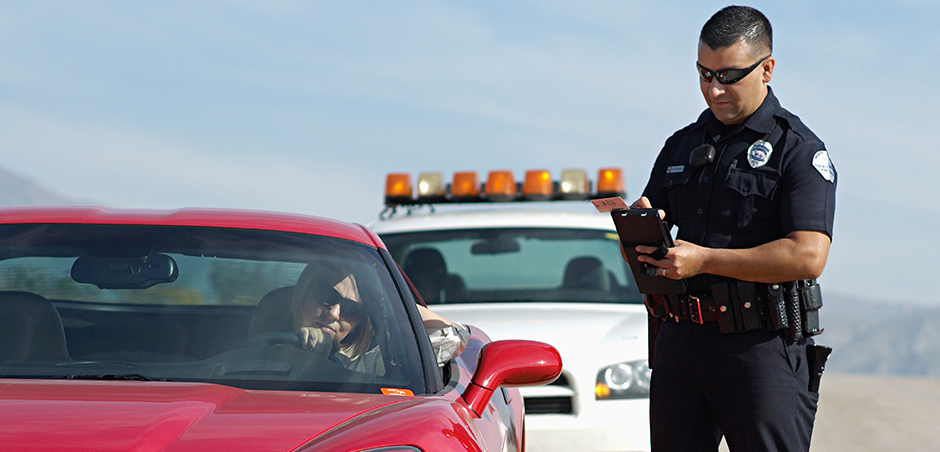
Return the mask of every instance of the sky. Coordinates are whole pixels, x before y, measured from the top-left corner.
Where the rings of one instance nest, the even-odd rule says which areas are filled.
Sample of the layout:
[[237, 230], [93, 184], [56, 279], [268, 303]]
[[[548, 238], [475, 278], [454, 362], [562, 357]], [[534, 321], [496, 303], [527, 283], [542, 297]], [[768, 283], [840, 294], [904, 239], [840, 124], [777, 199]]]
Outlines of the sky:
[[[548, 169], [557, 176], [566, 168], [622, 167], [630, 202], [642, 192], [654, 158], [669, 134], [693, 121], [705, 107], [694, 68], [700, 26], [726, 3], [662, 1], [406, 1], [170, 1], [158, 2], [78, 1], [2, 2], [0, 8], [0, 166], [70, 198], [96, 204], [135, 208], [223, 207], [299, 212], [366, 224], [379, 216], [386, 173], [473, 170], [511, 169], [519, 178], [528, 169]], [[773, 22], [775, 68], [771, 85], [783, 106], [798, 115], [825, 142], [839, 175], [835, 229], [827, 268], [820, 280], [825, 290], [863, 299], [940, 304], [933, 282], [940, 274], [940, 179], [930, 174], [940, 161], [937, 146], [940, 58], [940, 3], [927, 0], [887, 1], [753, 1]]]

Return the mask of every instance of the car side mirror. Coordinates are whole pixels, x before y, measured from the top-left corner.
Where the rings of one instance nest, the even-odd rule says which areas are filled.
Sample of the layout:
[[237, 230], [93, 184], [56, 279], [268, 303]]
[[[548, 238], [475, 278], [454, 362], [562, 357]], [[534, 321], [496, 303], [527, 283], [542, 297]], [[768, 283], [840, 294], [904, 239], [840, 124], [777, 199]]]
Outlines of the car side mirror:
[[561, 374], [562, 362], [559, 352], [553, 346], [540, 342], [525, 340], [500, 340], [485, 345], [480, 352], [477, 366], [470, 383], [463, 393], [463, 398], [477, 416], [481, 416], [495, 390], [503, 386], [533, 386], [551, 383]]

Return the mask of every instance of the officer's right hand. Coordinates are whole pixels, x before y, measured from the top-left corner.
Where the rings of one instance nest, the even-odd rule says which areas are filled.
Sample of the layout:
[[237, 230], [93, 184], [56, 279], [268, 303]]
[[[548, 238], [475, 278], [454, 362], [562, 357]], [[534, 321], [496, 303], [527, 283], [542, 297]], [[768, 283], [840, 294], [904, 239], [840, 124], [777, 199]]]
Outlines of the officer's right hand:
[[689, 242], [676, 239], [674, 247], [669, 248], [665, 256], [661, 259], [656, 259], [649, 255], [658, 250], [658, 247], [639, 245], [634, 249], [641, 254], [637, 257], [639, 261], [654, 267], [655, 275], [678, 279], [688, 278], [701, 274], [709, 249]]
[[306, 349], [320, 355], [327, 356], [332, 352], [333, 346], [333, 337], [316, 327], [302, 327], [296, 332], [300, 338], [302, 346]]
[[[630, 207], [632, 208], [649, 209], [653, 208], [648, 198], [644, 196], [634, 202]], [[665, 210], [659, 209], [660, 220], [665, 218]]]

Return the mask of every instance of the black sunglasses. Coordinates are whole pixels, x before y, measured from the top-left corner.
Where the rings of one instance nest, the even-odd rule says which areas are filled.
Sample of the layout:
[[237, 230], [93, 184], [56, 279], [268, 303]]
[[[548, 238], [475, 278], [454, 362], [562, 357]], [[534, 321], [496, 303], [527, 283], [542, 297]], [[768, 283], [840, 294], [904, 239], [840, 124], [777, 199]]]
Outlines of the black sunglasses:
[[770, 58], [770, 54], [749, 67], [742, 69], [729, 68], [715, 71], [707, 68], [696, 62], [700, 77], [706, 82], [710, 83], [713, 78], [717, 78], [719, 83], [724, 85], [736, 83], [745, 77], [749, 74], [768, 58]]
[[330, 296], [328, 300], [320, 302], [323, 308], [327, 310], [332, 309], [333, 306], [338, 305], [340, 306], [340, 318], [349, 319], [357, 321], [363, 321], [368, 315], [364, 306], [360, 303], [346, 298], [336, 294], [336, 296]]

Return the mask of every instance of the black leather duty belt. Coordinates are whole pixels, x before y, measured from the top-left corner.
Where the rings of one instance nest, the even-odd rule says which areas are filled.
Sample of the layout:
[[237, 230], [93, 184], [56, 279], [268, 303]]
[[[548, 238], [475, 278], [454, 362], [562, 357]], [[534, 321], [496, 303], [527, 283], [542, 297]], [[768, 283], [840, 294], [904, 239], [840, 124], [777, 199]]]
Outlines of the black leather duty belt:
[[734, 280], [711, 282], [710, 290], [680, 295], [650, 295], [646, 297], [647, 307], [651, 315], [663, 320], [686, 321], [701, 324], [717, 322], [721, 333], [736, 333], [764, 329], [771, 331], [788, 329], [790, 340], [796, 340], [821, 333], [818, 320], [818, 310], [822, 305], [821, 290], [815, 280], [802, 280], [777, 284], [761, 284]]
[[743, 281], [731, 281], [733, 282], [712, 284], [710, 293], [705, 293], [678, 295], [652, 295], [650, 311], [655, 317], [678, 322], [685, 321], [701, 324], [717, 322], [721, 333], [733, 333], [749, 331], [765, 328], [773, 330], [767, 316], [765, 286]]
[[689, 312], [689, 321], [700, 324], [718, 321], [718, 311], [723, 308], [717, 304], [711, 297], [697, 296], [688, 296], [687, 300]]
[[652, 315], [663, 320], [671, 320], [676, 322], [685, 321], [701, 324], [718, 321], [718, 313], [721, 308], [711, 296], [673, 295], [650, 295], [647, 303], [653, 303], [647, 307]]

